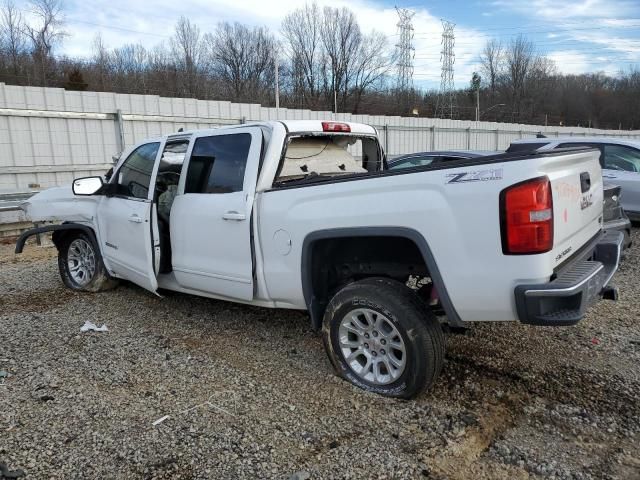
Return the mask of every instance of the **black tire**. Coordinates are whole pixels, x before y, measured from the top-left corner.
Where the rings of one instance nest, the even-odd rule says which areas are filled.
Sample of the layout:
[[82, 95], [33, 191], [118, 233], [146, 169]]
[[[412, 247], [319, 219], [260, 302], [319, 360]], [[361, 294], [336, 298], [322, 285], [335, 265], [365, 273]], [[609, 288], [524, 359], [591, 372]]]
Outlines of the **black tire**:
[[[73, 290], [88, 292], [96, 292], [109, 290], [118, 285], [118, 281], [108, 275], [94, 241], [89, 235], [83, 232], [65, 234], [58, 244], [58, 266], [61, 278], [65, 286]], [[77, 241], [84, 242], [91, 250], [94, 260], [94, 265], [93, 274], [84, 281], [80, 281], [75, 278], [71, 271], [69, 258], [70, 254], [70, 247]]]
[[[325, 312], [322, 333], [326, 352], [337, 374], [341, 377], [360, 388], [386, 396], [406, 399], [415, 397], [432, 386], [442, 369], [445, 351], [445, 338], [439, 322], [422, 300], [410, 289], [400, 282], [385, 278], [369, 278], [349, 284], [337, 293], [331, 300]], [[406, 354], [404, 369], [395, 380], [385, 366], [371, 368], [382, 368], [389, 375], [386, 384], [365, 379], [360, 375], [347, 363], [340, 344], [340, 326], [346, 315], [363, 310], [376, 312], [371, 314], [374, 319], [379, 318], [378, 314], [397, 330], [391, 334], [401, 336]], [[360, 364], [368, 358], [360, 352]], [[378, 349], [375, 355], [391, 353]], [[366, 349], [381, 348], [378, 342], [377, 347], [367, 345]]]

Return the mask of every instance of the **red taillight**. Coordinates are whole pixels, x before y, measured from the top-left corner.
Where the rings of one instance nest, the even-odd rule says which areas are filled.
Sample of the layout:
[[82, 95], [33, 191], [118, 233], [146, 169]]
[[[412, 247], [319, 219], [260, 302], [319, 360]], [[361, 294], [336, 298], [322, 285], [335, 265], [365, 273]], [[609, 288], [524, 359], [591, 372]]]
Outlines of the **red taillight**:
[[550, 182], [547, 177], [542, 177], [515, 185], [506, 189], [501, 192], [501, 214], [503, 254], [526, 254], [543, 253], [553, 249], [553, 213], [552, 194]]
[[323, 131], [328, 132], [344, 132], [348, 133], [351, 132], [350, 126], [346, 123], [332, 122], [322, 122]]

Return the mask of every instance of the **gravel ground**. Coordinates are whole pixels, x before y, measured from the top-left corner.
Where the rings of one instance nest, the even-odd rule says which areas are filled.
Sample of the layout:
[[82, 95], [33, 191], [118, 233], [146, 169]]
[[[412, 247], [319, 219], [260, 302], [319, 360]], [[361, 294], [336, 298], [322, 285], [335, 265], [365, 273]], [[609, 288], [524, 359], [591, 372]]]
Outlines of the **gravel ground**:
[[[640, 231], [634, 231], [634, 244], [614, 281], [622, 289], [619, 303], [602, 302], [576, 327], [544, 328], [510, 324], [479, 324], [466, 334], [448, 336], [448, 352], [443, 374], [433, 390], [413, 401], [390, 400], [357, 389], [333, 376], [319, 337], [310, 330], [307, 316], [298, 312], [269, 310], [176, 294], [159, 298], [127, 283], [113, 291], [97, 294], [78, 294], [63, 288], [57, 273], [54, 248], [32, 247], [16, 258], [8, 245], [0, 246], [0, 378], [0, 438], [0, 463], [25, 472], [28, 478], [268, 478], [291, 479], [349, 478], [514, 479], [539, 478], [574, 479], [640, 479], [640, 327], [637, 316], [640, 311]], [[108, 333], [79, 333], [85, 319], [109, 326]], [[168, 415], [161, 424], [152, 423]]]

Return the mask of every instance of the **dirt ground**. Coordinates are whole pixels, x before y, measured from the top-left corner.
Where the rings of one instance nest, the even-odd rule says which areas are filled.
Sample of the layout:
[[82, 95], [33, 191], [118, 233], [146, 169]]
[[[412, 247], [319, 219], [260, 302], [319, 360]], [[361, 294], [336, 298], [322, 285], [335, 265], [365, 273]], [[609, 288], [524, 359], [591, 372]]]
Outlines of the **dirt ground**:
[[[613, 282], [621, 288], [619, 302], [601, 302], [575, 327], [545, 328], [503, 323], [476, 325], [464, 335], [449, 335], [444, 371], [433, 390], [412, 401], [391, 400], [362, 391], [333, 376], [319, 336], [311, 330], [306, 313], [281, 310], [274, 311], [170, 293], [160, 298], [128, 283], [101, 294], [78, 294], [64, 288], [58, 276], [55, 248], [30, 246], [21, 257], [13, 255], [11, 245], [0, 245], [0, 462], [10, 470], [22, 469], [28, 478], [248, 478], [313, 479], [336, 478], [524, 479], [531, 478], [582, 479], [640, 479], [640, 324], [640, 231], [635, 231], [633, 245]], [[86, 319], [109, 326], [106, 333], [79, 332]]]

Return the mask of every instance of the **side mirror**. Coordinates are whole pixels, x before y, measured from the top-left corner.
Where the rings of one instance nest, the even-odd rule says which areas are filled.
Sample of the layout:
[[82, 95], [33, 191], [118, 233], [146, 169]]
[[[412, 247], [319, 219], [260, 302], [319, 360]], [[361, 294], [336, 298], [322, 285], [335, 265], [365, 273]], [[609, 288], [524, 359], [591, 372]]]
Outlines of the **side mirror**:
[[102, 177], [98, 176], [93, 177], [86, 177], [75, 179], [72, 185], [72, 190], [75, 195], [84, 196], [88, 196], [96, 194], [102, 187], [104, 183]]

